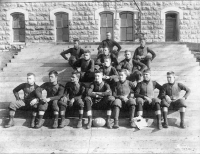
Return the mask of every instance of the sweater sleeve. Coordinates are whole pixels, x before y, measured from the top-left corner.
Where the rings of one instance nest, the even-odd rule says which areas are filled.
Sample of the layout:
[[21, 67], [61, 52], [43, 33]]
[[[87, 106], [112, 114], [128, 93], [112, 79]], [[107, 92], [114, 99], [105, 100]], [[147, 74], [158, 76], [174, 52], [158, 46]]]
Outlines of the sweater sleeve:
[[50, 97], [48, 97], [52, 100], [59, 100], [63, 95], [64, 91], [64, 87], [60, 85], [59, 84], [58, 93], [56, 96]]
[[156, 56], [156, 55], [154, 51], [147, 47], [147, 52], [151, 53], [152, 55], [152, 61]]
[[154, 89], [158, 89], [159, 91], [158, 98], [161, 98], [161, 95], [162, 87], [158, 82], [154, 81], [153, 82]]
[[123, 61], [121, 61], [116, 68], [118, 72], [119, 71], [121, 70], [123, 65]]
[[67, 82], [64, 89], [64, 93], [63, 96], [67, 97], [69, 93], [69, 89], [71, 85], [70, 86], [70, 82]]
[[178, 83], [178, 85], [180, 89], [185, 91], [186, 92], [184, 96], [182, 97], [185, 97], [186, 100], [189, 95], [190, 95], [191, 91], [190, 89], [183, 84], [182, 83]]
[[19, 92], [21, 90], [23, 90], [25, 86], [25, 83], [23, 83], [17, 86], [17, 87], [13, 89], [14, 97], [15, 95], [16, 100], [19, 100], [20, 99], [18, 91]]
[[165, 98], [167, 89], [166, 88], [166, 84], [164, 84], [161, 89], [160, 96], [161, 99], [164, 99]]
[[101, 55], [102, 57], [101, 53], [97, 58], [95, 62], [95, 64], [101, 66], [102, 65], [101, 60]]
[[95, 92], [100, 96], [110, 96], [111, 95], [111, 91], [110, 86], [106, 83], [104, 83], [105, 89], [105, 91], [103, 92]]
[[117, 49], [118, 53], [121, 49], [121, 46], [119, 45], [120, 44], [115, 41], [113, 41], [114, 45], [117, 46], [118, 50]]
[[93, 98], [97, 97], [96, 96], [96, 95], [92, 93], [94, 89], [94, 83], [91, 83], [89, 87], [87, 95]]
[[144, 98], [145, 96], [140, 94], [141, 87], [141, 83], [138, 83], [135, 90], [135, 95], [136, 99], [138, 97]]
[[43, 83], [42, 85], [37, 88], [36, 88], [35, 92], [37, 97], [40, 99], [42, 98], [42, 91], [45, 90], [46, 90], [47, 83]]
[[138, 48], [137, 48], [134, 53], [133, 58], [133, 59], [137, 59], [136, 56], [137, 58], [138, 52]]
[[89, 72], [94, 72], [94, 60], [92, 58], [89, 63], [88, 73]]
[[112, 72], [110, 73], [113, 74], [109, 77], [112, 79], [114, 79], [118, 77], [118, 73], [116, 69], [113, 67], [111, 69]]

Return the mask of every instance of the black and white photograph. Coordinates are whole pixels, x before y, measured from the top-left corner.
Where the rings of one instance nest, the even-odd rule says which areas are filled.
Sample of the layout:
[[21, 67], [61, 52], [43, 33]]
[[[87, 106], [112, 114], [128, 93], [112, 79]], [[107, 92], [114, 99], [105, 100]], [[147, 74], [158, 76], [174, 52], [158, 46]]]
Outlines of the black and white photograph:
[[200, 0], [0, 0], [0, 154], [141, 154], [200, 154]]

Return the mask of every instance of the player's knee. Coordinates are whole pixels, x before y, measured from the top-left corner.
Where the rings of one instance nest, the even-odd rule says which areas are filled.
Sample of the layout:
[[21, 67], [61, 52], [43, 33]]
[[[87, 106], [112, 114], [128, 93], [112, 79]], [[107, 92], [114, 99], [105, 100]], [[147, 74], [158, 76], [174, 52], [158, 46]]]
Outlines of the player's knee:
[[78, 107], [83, 108], [84, 108], [84, 103], [82, 99], [80, 98], [76, 100], [75, 101]]
[[58, 102], [58, 100], [54, 100], [52, 103], [52, 109], [55, 111], [59, 111]]
[[187, 107], [186, 104], [186, 103], [185, 99], [179, 99], [179, 107]]
[[136, 97], [136, 105], [143, 105], [144, 101], [142, 98], [138, 97], [137, 99]]
[[16, 103], [17, 102], [11, 102], [9, 105], [9, 109], [16, 111], [17, 108]]
[[41, 111], [46, 111], [48, 107], [48, 104], [47, 103], [43, 104], [41, 102], [38, 106], [38, 110]]
[[161, 102], [162, 101], [158, 98], [153, 98], [152, 101], [153, 103], [157, 103], [160, 104]]
[[160, 104], [162, 108], [163, 107], [167, 107], [167, 108], [171, 105], [165, 100], [167, 99], [162, 99]]
[[135, 99], [131, 98], [130, 97], [127, 103], [129, 106], [135, 106], [136, 104], [136, 103]]
[[115, 101], [115, 97], [113, 96], [108, 96], [108, 101], [112, 103], [113, 102]]
[[115, 99], [115, 100], [112, 104], [112, 106], [116, 106], [121, 108], [122, 104], [122, 101], [119, 99]]

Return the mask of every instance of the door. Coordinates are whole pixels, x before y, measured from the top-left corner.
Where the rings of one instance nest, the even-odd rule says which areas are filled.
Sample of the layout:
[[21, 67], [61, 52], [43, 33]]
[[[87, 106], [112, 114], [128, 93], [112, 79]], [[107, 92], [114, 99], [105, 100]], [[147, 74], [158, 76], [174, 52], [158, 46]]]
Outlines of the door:
[[20, 13], [14, 13], [12, 14], [13, 20], [12, 28], [13, 30], [13, 42], [25, 42], [25, 19], [24, 14]]
[[100, 14], [101, 21], [99, 22], [101, 22], [100, 25], [100, 31], [101, 41], [105, 39], [106, 37], [106, 32], [110, 32], [112, 35], [112, 39], [113, 37], [113, 13], [109, 12], [104, 12]]
[[56, 16], [56, 36], [57, 38], [56, 37], [57, 42], [69, 42], [69, 31], [68, 18], [68, 14], [63, 12], [60, 12], [55, 14]]
[[165, 40], [168, 41], [176, 41], [178, 40], [177, 33], [178, 35], [177, 26], [177, 14], [173, 13], [169, 13], [167, 14], [166, 15], [166, 20], [165, 27], [166, 25], [165, 30]]

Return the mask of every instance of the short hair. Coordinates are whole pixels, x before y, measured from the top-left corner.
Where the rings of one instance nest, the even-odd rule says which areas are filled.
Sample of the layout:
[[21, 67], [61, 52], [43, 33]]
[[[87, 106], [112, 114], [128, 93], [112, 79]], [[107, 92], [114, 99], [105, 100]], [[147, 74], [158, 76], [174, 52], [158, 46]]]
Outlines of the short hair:
[[56, 76], [58, 76], [58, 72], [54, 70], [53, 70], [49, 72], [49, 76], [53, 74]]
[[151, 74], [151, 70], [149, 69], [147, 69], [143, 71], [143, 73], [147, 73]]
[[81, 73], [77, 71], [73, 71], [72, 74], [72, 75], [76, 75], [78, 79], [80, 79]]
[[127, 75], [127, 70], [126, 69], [122, 69], [118, 72], [120, 73], [124, 73], [127, 77], [128, 73]]
[[73, 41], [74, 42], [79, 42], [79, 39], [78, 38], [74, 38]]
[[170, 71], [166, 73], [168, 74], [166, 75], [174, 75], [176, 74], [172, 71]]
[[125, 50], [125, 53], [129, 53], [127, 52], [131, 53], [131, 51], [129, 50]]
[[105, 56], [104, 59], [104, 61], [108, 59], [109, 59], [111, 63], [111, 58], [109, 56]]
[[100, 70], [95, 70], [95, 72], [93, 73], [98, 74], [99, 73], [103, 75], [103, 72]]
[[85, 49], [84, 54], [87, 53], [91, 54], [90, 50], [86, 50]]
[[146, 38], [144, 37], [142, 37], [138, 40], [142, 41], [142, 40], [146, 41]]
[[27, 73], [27, 76], [34, 76], [35, 78], [35, 74], [30, 72], [31, 73]]

